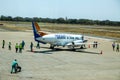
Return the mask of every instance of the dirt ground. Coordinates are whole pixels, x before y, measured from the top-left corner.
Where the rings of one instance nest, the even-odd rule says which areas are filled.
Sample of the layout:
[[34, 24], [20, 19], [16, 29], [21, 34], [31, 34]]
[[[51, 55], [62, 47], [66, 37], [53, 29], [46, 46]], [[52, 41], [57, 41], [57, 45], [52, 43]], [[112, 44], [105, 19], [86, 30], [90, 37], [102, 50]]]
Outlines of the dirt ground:
[[[101, 44], [99, 44], [97, 49], [90, 46], [90, 49], [86, 44], [87, 49], [79, 49], [75, 51], [72, 51], [67, 48], [68, 47], [62, 48], [63, 47], [58, 47], [57, 50], [53, 50], [49, 49], [49, 45], [47, 44], [40, 44], [41, 48], [40, 49], [36, 49], [34, 46], [34, 52], [30, 52], [30, 42], [33, 42], [35, 47], [37, 43], [34, 40], [32, 31], [26, 32], [14, 32], [4, 31], [0, 31], [0, 76], [0, 80], [120, 80], [120, 52], [113, 51], [111, 46], [112, 42], [112, 40], [99, 38], [91, 37], [87, 37], [85, 38], [89, 40], [89, 42], [97, 41]], [[11, 68], [11, 64], [14, 59], [18, 59], [17, 60], [19, 64], [22, 68], [22, 71], [16, 74], [10, 74]], [[20, 43], [23, 39], [25, 42], [25, 48], [22, 53], [15, 53], [15, 45], [16, 43]], [[11, 42], [12, 44], [12, 51], [8, 50], [8, 42]], [[5, 49], [2, 49], [2, 42], [3, 38], [6, 42], [5, 47]], [[100, 54], [101, 52], [102, 50], [102, 54]]]

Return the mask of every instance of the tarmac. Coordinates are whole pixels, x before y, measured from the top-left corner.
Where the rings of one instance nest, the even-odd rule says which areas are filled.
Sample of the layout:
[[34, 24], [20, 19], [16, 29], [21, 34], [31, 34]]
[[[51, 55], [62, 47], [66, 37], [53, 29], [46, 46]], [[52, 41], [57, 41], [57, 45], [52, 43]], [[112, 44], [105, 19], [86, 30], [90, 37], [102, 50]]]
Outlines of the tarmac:
[[[91, 37], [85, 37], [89, 42], [93, 42], [95, 41], [99, 42], [98, 48], [93, 48], [93, 46], [90, 46], [86, 45], [87, 49], [77, 49], [76, 51], [72, 51], [66, 47], [56, 47], [56, 50], [53, 50], [49, 49], [49, 44], [40, 44], [41, 48], [40, 49], [36, 49], [35, 47], [37, 44], [34, 40], [33, 34], [32, 31], [26, 32], [15, 32], [5, 31], [1, 31], [0, 34], [0, 76], [0, 80], [120, 80], [120, 52], [113, 51], [112, 49], [112, 45], [113, 41], [111, 39], [107, 39]], [[11, 64], [14, 59], [17, 59], [19, 65], [22, 67], [22, 71], [16, 74], [12, 74], [10, 73], [11, 69]], [[23, 39], [25, 42], [25, 48], [22, 53], [15, 53], [15, 44], [18, 43], [22, 42]], [[32, 42], [34, 43], [34, 47], [33, 52], [30, 52], [30, 42]], [[5, 48], [6, 49], [2, 49], [2, 42], [3, 38], [6, 41]], [[8, 42], [11, 42], [12, 44], [12, 51], [8, 50]]]

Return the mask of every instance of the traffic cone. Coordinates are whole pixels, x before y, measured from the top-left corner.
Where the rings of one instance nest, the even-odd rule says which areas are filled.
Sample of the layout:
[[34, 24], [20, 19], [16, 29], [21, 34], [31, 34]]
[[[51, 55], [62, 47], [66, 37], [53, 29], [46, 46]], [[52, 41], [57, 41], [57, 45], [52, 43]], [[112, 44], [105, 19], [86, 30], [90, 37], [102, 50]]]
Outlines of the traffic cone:
[[88, 48], [90, 48], [90, 45], [88, 45]]
[[103, 54], [102, 49], [100, 53], [101, 54]]

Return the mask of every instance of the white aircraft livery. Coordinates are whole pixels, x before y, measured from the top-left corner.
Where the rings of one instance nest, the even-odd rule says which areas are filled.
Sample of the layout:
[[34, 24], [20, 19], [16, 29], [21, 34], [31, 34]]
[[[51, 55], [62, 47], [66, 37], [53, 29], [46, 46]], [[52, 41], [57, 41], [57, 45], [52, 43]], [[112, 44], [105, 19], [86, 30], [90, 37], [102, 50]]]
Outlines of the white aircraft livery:
[[82, 35], [68, 34], [59, 33], [51, 34], [41, 31], [40, 27], [39, 26], [36, 22], [32, 22], [32, 24], [34, 36], [35, 41], [46, 44], [46, 43], [50, 44], [50, 48], [53, 49], [55, 48], [53, 47], [60, 46], [64, 46], [62, 47], [68, 46], [69, 48], [76, 49], [74, 48], [80, 46], [80, 47], [86, 44], [87, 40], [84, 40], [84, 36]]

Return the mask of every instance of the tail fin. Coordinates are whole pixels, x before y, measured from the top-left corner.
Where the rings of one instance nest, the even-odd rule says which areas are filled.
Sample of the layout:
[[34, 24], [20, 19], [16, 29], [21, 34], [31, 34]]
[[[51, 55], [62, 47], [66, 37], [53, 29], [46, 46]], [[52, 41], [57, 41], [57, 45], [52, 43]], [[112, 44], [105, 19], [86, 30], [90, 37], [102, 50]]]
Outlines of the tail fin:
[[40, 29], [39, 25], [35, 22], [32, 22], [32, 24], [34, 36], [35, 41], [45, 44], [47, 44], [45, 42], [38, 40], [39, 37], [43, 37], [42, 36], [47, 34], [48, 33], [41, 32]]
[[34, 36], [35, 41], [39, 41], [35, 38], [41, 37], [38, 33], [37, 29], [36, 28], [35, 22], [32, 22], [32, 25]]
[[34, 23], [35, 26], [37, 31], [40, 31], [40, 29], [39, 25], [35, 22]]
[[34, 23], [35, 27], [38, 34], [41, 36], [42, 36], [49, 34], [43, 31], [41, 31], [40, 27], [35, 21]]

